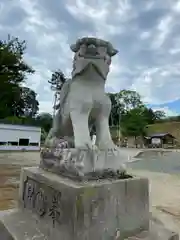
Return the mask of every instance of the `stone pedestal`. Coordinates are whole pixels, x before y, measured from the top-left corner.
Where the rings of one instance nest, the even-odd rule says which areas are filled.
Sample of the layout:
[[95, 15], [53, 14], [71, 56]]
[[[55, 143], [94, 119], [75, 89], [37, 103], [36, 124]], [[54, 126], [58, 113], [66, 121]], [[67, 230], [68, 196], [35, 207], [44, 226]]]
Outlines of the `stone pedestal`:
[[[19, 193], [19, 208], [6, 213], [1, 217], [0, 232], [0, 239], [5, 240], [53, 240], [107, 240], [118, 240], [135, 235], [142, 237], [136, 239], [164, 239], [178, 239], [176, 235], [168, 231], [169, 237], [165, 238], [163, 234], [167, 235], [167, 229], [165, 234], [163, 228], [155, 228], [151, 223], [149, 231], [149, 208], [148, 179], [134, 177], [129, 179], [121, 180], [111, 180], [79, 182], [74, 181], [43, 170], [37, 167], [23, 168], [21, 175], [21, 181]], [[162, 238], [158, 237], [159, 231], [163, 231]]]
[[148, 183], [147, 179], [134, 178], [123, 180], [110, 181], [106, 180], [102, 181], [78, 182], [63, 178], [52, 173], [47, 172], [37, 167], [33, 168], [26, 168], [22, 170], [21, 179], [19, 205], [23, 211], [21, 214], [21, 219], [24, 211], [27, 217], [27, 211], [32, 212], [33, 217], [40, 232], [42, 232], [42, 225], [43, 227], [43, 234], [49, 237], [46, 239], [64, 239], [68, 240], [91, 239], [110, 239], [118, 234], [118, 230], [123, 235], [129, 236], [142, 230], [148, 230], [149, 222], [148, 187]]

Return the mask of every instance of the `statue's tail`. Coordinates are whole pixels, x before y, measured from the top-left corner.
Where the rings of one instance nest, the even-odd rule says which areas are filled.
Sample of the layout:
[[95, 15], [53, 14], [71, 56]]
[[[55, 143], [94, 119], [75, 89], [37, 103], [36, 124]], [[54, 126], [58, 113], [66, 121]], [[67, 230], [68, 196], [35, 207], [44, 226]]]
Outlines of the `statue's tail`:
[[66, 98], [69, 92], [70, 86], [72, 82], [72, 80], [70, 79], [64, 83], [61, 90], [60, 95], [60, 103], [58, 105], [61, 107], [59, 108], [63, 108]]
[[[60, 92], [60, 102], [55, 106], [57, 111], [60, 113], [57, 113], [59, 119], [61, 116], [61, 109], [65, 108], [64, 107], [64, 105], [66, 101], [66, 99], [68, 95], [71, 83], [71, 80], [69, 80], [64, 83]], [[53, 121], [53, 125], [49, 132], [47, 137], [45, 141], [45, 144], [46, 146], [50, 144], [52, 138], [55, 137], [56, 137], [56, 131], [58, 127], [56, 126], [57, 124], [56, 125], [57, 118], [56, 120], [57, 116], [57, 115], [55, 115]]]

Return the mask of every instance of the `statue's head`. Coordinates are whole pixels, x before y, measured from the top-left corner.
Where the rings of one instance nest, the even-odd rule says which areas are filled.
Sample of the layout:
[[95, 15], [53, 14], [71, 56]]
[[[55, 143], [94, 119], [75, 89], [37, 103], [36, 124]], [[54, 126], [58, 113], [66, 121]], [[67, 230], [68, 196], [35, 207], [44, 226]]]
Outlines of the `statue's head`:
[[75, 44], [71, 45], [71, 50], [75, 53], [73, 66], [73, 70], [72, 75], [73, 77], [80, 74], [86, 69], [88, 70], [89, 65], [94, 67], [93, 69], [99, 73], [104, 79], [106, 79], [109, 69], [111, 62], [111, 57], [117, 54], [117, 50], [113, 48], [112, 44], [106, 41], [100, 39], [94, 38], [85, 37], [78, 40]]

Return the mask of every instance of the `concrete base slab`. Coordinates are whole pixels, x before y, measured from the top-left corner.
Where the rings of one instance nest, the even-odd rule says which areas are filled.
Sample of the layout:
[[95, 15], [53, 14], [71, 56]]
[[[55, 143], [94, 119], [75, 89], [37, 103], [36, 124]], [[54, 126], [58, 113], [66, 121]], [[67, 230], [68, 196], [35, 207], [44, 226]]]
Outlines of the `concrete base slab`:
[[168, 229], [164, 226], [161, 224], [160, 224], [153, 220], [150, 221], [150, 226], [149, 231], [144, 231], [139, 234], [138, 235], [127, 238], [124, 240], [179, 240], [179, 235], [176, 233]]
[[[0, 227], [0, 239], [3, 240], [53, 240], [51, 239], [65, 240], [74, 239], [72, 238], [64, 238], [59, 231], [52, 229], [54, 228], [49, 228], [48, 224], [38, 220], [37, 216], [29, 212], [18, 209], [14, 209], [13, 211], [3, 211], [6, 213], [1, 216]], [[177, 234], [167, 229], [162, 225], [155, 221], [150, 221], [150, 229], [147, 231], [143, 231], [137, 235], [125, 239], [128, 240], [180, 240]], [[117, 231], [116, 236], [112, 237], [108, 237], [104, 236], [94, 238], [94, 240], [123, 240], [124, 237], [121, 231]], [[92, 240], [87, 234], [86, 236], [78, 238], [78, 240]]]

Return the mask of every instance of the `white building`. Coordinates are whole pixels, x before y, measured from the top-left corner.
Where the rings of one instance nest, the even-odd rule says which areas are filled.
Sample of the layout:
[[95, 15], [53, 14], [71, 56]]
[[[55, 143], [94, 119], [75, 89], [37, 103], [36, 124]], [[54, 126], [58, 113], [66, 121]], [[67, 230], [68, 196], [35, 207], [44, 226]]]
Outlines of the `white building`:
[[39, 150], [40, 148], [41, 129], [40, 127], [28, 126], [21, 125], [5, 124], [1, 124], [0, 122], [0, 150]]

